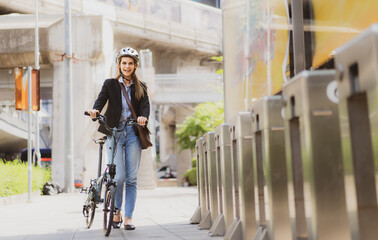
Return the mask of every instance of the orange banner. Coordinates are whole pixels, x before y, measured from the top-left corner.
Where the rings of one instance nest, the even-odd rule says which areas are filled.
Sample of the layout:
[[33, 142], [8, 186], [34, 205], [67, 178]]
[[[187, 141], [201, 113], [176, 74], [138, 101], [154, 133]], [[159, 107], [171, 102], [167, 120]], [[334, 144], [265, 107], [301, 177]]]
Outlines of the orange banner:
[[[14, 73], [15, 71], [15, 106], [16, 110], [28, 110], [28, 77], [25, 70], [25, 72], [24, 72], [22, 67], [18, 67], [20, 68], [15, 68]], [[33, 111], [39, 111], [40, 109], [40, 75], [39, 70], [34, 70], [33, 68], [32, 73], [32, 107], [31, 107]]]
[[38, 70], [33, 69], [32, 72], [32, 110], [35, 111], [39, 111], [40, 109], [40, 71]]
[[15, 104], [16, 110], [27, 110], [28, 108], [28, 100], [27, 77], [25, 73], [24, 75], [23, 68], [21, 67], [14, 69], [15, 77]]

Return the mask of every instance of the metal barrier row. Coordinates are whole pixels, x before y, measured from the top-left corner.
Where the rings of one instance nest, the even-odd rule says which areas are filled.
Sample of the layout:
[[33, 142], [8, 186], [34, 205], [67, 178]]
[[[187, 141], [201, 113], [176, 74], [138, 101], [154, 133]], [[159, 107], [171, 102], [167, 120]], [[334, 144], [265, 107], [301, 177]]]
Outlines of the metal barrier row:
[[303, 71], [283, 86], [282, 95], [266, 97], [255, 102], [250, 111], [237, 113], [231, 124], [223, 124], [217, 127], [214, 132], [207, 132], [196, 144], [198, 172], [199, 204], [191, 222], [199, 222], [199, 229], [209, 229], [209, 236], [224, 236], [224, 240], [290, 240], [295, 239], [318, 240], [349, 240], [376, 239], [378, 235], [378, 68], [378, 23], [341, 48], [336, 50], [335, 61], [337, 70]]

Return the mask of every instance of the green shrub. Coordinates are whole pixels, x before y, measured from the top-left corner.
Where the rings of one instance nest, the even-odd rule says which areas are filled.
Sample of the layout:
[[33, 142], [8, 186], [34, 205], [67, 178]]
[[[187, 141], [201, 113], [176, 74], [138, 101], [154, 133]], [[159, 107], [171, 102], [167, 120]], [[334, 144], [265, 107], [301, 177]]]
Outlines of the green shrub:
[[196, 168], [197, 164], [196, 166], [197, 162], [197, 158], [192, 158], [192, 168]]
[[194, 108], [194, 113], [185, 118], [185, 119], [182, 123], [177, 125], [177, 128], [175, 133], [177, 140], [177, 142], [181, 149], [179, 150], [189, 149], [193, 152], [195, 149], [196, 142], [198, 138], [202, 136], [206, 133], [210, 131], [214, 131], [215, 127], [219, 126], [220, 124], [224, 122], [224, 104], [222, 100], [217, 102], [208, 102], [202, 103], [198, 105]]
[[[26, 193], [28, 190], [28, 165], [24, 163], [19, 163], [18, 159], [7, 163], [3, 163], [3, 161], [0, 161], [0, 197], [4, 197], [19, 194]], [[51, 171], [45, 168], [41, 168], [33, 166], [32, 169], [32, 191], [42, 190], [44, 184], [51, 179]]]
[[190, 185], [197, 185], [197, 171], [196, 167], [194, 168], [190, 168], [192, 169], [187, 170], [183, 176], [183, 178], [187, 178], [189, 182]]

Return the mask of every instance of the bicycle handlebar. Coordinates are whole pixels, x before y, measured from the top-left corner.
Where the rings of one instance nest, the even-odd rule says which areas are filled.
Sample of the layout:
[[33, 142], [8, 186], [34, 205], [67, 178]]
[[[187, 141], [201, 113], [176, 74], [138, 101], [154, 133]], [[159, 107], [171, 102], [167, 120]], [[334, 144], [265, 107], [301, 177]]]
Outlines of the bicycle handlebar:
[[[109, 132], [113, 132], [113, 129], [115, 128], [110, 128], [107, 123], [106, 117], [105, 116], [98, 113], [96, 113], [96, 117], [91, 119], [93, 120], [91, 121], [99, 121], [99, 124], [103, 125]], [[131, 117], [130, 117], [128, 118], [127, 118], [125, 123], [123, 127], [119, 129], [115, 127], [116, 131], [118, 132], [122, 132], [125, 128], [128, 125], [133, 126], [131, 125], [138, 126], [144, 127], [143, 126], [139, 124]], [[90, 116], [90, 114], [86, 111], [85, 110], [84, 115]]]
[[[96, 121], [98, 117], [98, 115], [100, 114], [96, 113], [96, 118], [93, 118], [92, 121]], [[86, 112], [85, 110], [84, 115], [90, 116], [90, 115], [87, 110]]]

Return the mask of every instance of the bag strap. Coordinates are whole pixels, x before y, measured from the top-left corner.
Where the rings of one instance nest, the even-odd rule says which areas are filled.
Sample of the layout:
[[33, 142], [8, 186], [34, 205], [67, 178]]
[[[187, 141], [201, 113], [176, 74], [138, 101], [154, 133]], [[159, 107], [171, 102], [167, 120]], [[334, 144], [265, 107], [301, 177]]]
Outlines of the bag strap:
[[122, 92], [125, 98], [131, 112], [132, 116], [136, 122], [137, 118], [137, 117], [135, 112], [132, 106], [131, 102], [127, 93], [124, 85], [120, 82], [119, 83], [121, 87]]

